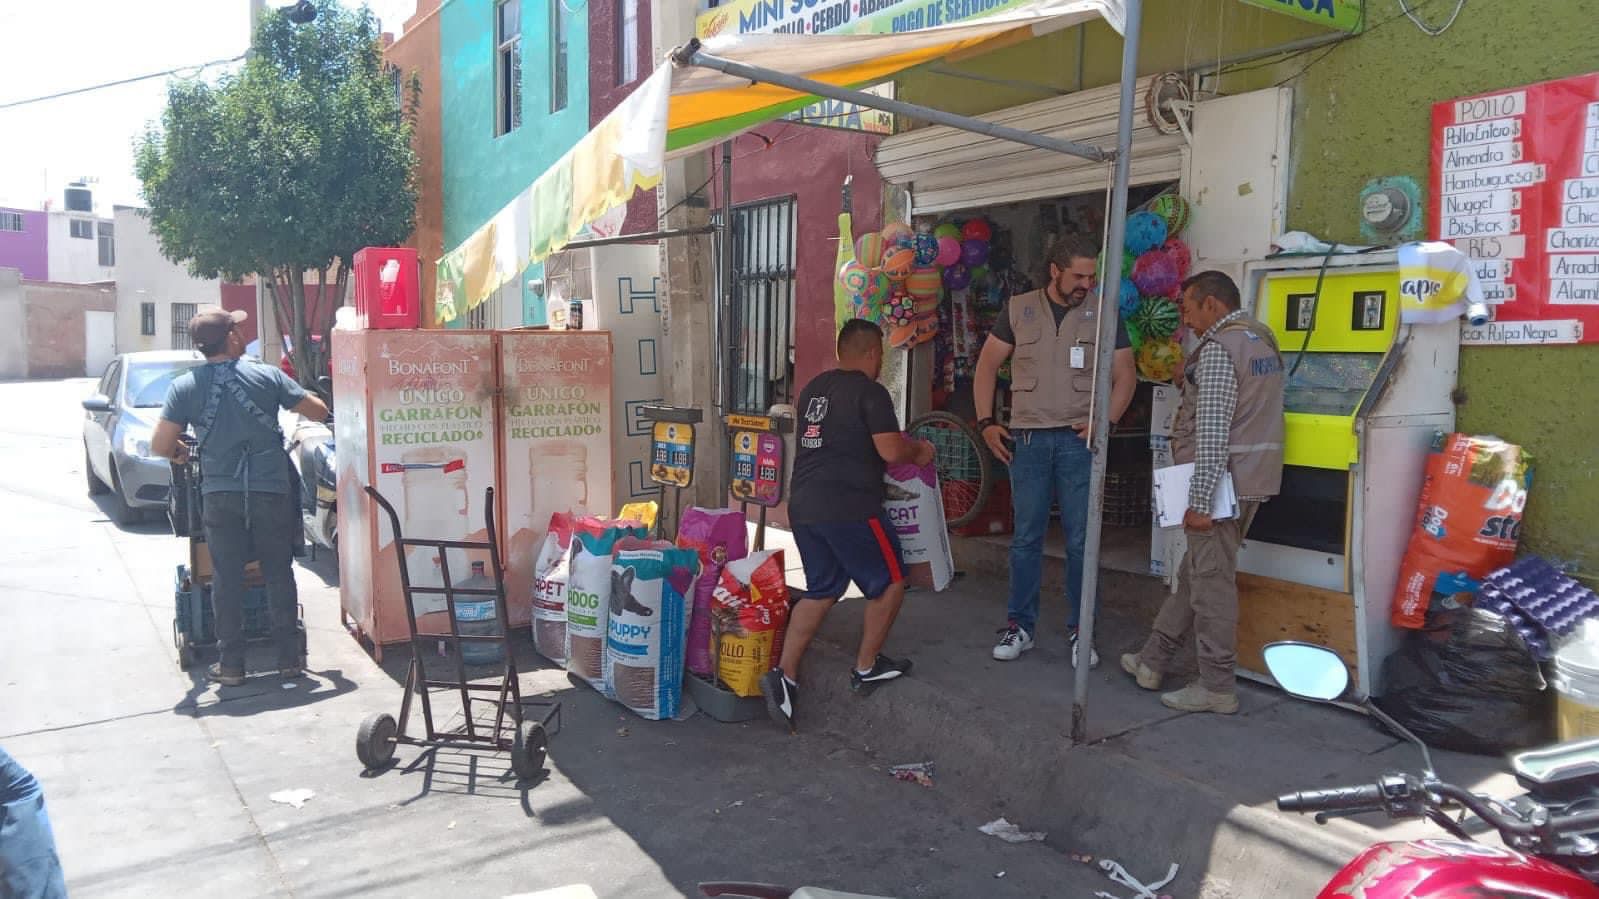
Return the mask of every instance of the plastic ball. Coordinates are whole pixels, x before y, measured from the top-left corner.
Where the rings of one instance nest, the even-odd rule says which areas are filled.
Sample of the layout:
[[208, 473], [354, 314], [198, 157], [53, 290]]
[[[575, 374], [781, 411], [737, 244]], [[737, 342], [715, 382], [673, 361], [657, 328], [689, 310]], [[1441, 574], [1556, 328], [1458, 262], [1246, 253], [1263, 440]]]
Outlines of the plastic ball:
[[987, 278], [990, 273], [990, 266], [985, 264], [983, 265], [973, 266], [971, 270], [971, 275], [974, 281], [980, 281]]
[[959, 240], [949, 237], [940, 237], [938, 241], [939, 250], [934, 263], [940, 266], [952, 266], [960, 261], [963, 246]]
[[962, 225], [961, 232], [963, 238], [969, 240], [980, 240], [986, 242], [992, 239], [992, 228], [986, 220], [979, 218], [975, 218], [967, 221]]
[[856, 243], [856, 258], [863, 265], [870, 268], [875, 266], [882, 260], [885, 246], [881, 233], [869, 232], [860, 237]]
[[871, 305], [881, 305], [890, 298], [892, 291], [892, 283], [888, 276], [880, 269], [873, 269], [868, 271], [868, 280], [866, 288], [861, 291], [859, 295], [864, 300]]
[[1137, 308], [1142, 299], [1138, 289], [1133, 280], [1123, 278], [1121, 282], [1118, 303], [1120, 315], [1124, 319], [1130, 317]]
[[904, 287], [907, 293], [914, 297], [928, 297], [936, 299], [939, 294], [942, 283], [940, 273], [935, 267], [919, 267], [912, 270], [904, 282]]
[[1169, 339], [1177, 329], [1180, 323], [1180, 315], [1175, 304], [1164, 298], [1149, 297], [1143, 300], [1131, 317], [1145, 335], [1154, 340], [1162, 340]]
[[1192, 261], [1192, 252], [1189, 246], [1179, 238], [1171, 237], [1165, 242], [1160, 249], [1166, 255], [1171, 258], [1177, 270], [1177, 275], [1179, 282], [1187, 277], [1190, 272]]
[[944, 285], [951, 290], [961, 290], [970, 285], [971, 273], [969, 267], [962, 263], [956, 263], [945, 268], [943, 274]]
[[982, 265], [987, 261], [989, 253], [988, 241], [974, 238], [962, 241], [961, 262], [969, 267], [974, 267]]
[[[1122, 257], [1122, 269], [1120, 273], [1120, 278], [1131, 278], [1136, 256], [1130, 252], [1123, 252]], [[1097, 273], [1100, 280], [1105, 280], [1104, 251], [1097, 258]]]
[[896, 248], [886, 251], [881, 268], [885, 275], [892, 281], [903, 281], [911, 272], [915, 263], [915, 255], [912, 250], [903, 248]]
[[1182, 232], [1191, 220], [1192, 210], [1190, 205], [1181, 195], [1171, 194], [1163, 194], [1153, 199], [1149, 204], [1148, 211], [1160, 217], [1166, 222], [1168, 234], [1174, 236]]
[[843, 288], [851, 294], [860, 294], [867, 285], [868, 277], [867, 270], [859, 261], [851, 260], [841, 267], [838, 274], [838, 281]]
[[913, 247], [916, 265], [921, 266], [931, 265], [936, 261], [939, 250], [938, 239], [931, 233], [924, 233], [915, 234]]
[[935, 238], [941, 239], [946, 237], [958, 240], [962, 238], [961, 227], [952, 222], [945, 222], [938, 225], [933, 231]]
[[914, 232], [910, 225], [896, 222], [886, 225], [881, 231], [885, 246], [909, 246], [914, 238]]
[[1125, 249], [1137, 256], [1163, 244], [1167, 238], [1167, 225], [1165, 219], [1147, 211], [1140, 211], [1128, 217], [1126, 224]]
[[1132, 279], [1141, 294], [1148, 297], [1174, 297], [1178, 291], [1180, 280], [1175, 261], [1164, 251], [1156, 249], [1139, 256], [1135, 262]]
[[1138, 371], [1147, 378], [1155, 381], [1166, 382], [1173, 380], [1181, 369], [1183, 362], [1183, 354], [1181, 346], [1169, 339], [1162, 340], [1150, 338], [1144, 341], [1135, 354]]

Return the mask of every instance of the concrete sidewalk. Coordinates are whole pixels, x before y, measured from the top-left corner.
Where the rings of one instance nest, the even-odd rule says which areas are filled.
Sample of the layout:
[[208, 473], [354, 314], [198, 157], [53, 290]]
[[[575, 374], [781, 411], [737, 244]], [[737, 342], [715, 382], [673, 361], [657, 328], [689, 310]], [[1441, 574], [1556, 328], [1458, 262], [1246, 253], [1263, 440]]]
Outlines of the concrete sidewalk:
[[[1384, 771], [1422, 769], [1418, 751], [1378, 730], [1363, 715], [1291, 699], [1279, 691], [1244, 682], [1240, 689], [1242, 712], [1234, 717], [1171, 712], [1119, 670], [1118, 655], [1139, 646], [1165, 588], [1156, 579], [1104, 573], [1098, 643], [1104, 664], [1091, 674], [1086, 745], [1070, 745], [1073, 677], [1063, 628], [1065, 603], [1058, 590], [1047, 590], [1039, 646], [1014, 662], [996, 662], [989, 653], [1005, 620], [1005, 580], [971, 573], [943, 593], [912, 592], [886, 649], [916, 661], [912, 675], [863, 697], [849, 693], [846, 677], [858, 640], [862, 603], [846, 601], [834, 609], [806, 660], [799, 700], [801, 738], [821, 734], [865, 747], [888, 760], [936, 762], [941, 790], [949, 790], [1029, 828], [1048, 831], [1048, 844], [1062, 851], [1116, 858], [1145, 877], [1164, 872], [1169, 861], [1183, 865], [1179, 881], [1165, 891], [1178, 896], [1235, 897], [1311, 895], [1360, 849], [1378, 840], [1443, 835], [1426, 822], [1395, 825], [1381, 815], [1339, 820], [1326, 827], [1275, 810], [1275, 797], [1285, 792], [1371, 782]], [[1438, 753], [1439, 774], [1446, 780], [1504, 797], [1519, 793], [1496, 759]], [[1169, 677], [1170, 690], [1188, 679]]]

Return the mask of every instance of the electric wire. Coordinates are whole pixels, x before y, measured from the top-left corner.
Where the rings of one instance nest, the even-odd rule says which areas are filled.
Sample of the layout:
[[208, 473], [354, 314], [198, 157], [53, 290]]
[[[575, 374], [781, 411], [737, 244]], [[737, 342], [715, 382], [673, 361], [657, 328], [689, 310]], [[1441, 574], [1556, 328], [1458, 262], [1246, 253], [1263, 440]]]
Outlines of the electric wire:
[[[232, 58], [215, 60], [195, 65], [182, 66], [158, 72], [121, 79], [34, 97], [0, 103], [0, 110], [66, 97], [172, 75], [182, 75], [186, 77], [196, 77], [207, 68], [242, 61], [248, 53], [242, 53]], [[182, 74], [187, 72], [193, 73], [188, 75]]]

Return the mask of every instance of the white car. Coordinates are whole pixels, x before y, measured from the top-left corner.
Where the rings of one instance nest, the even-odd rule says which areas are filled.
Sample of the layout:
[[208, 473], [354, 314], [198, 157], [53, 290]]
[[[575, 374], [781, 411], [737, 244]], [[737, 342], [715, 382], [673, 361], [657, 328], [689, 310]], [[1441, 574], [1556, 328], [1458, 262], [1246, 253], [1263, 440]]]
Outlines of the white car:
[[111, 516], [119, 525], [136, 521], [146, 509], [165, 509], [170, 489], [171, 468], [168, 460], [152, 455], [150, 441], [171, 382], [182, 373], [205, 362], [198, 351], [138, 351], [119, 355], [108, 366], [92, 395], [81, 402], [87, 412], [83, 428], [87, 486], [90, 495], [111, 494]]

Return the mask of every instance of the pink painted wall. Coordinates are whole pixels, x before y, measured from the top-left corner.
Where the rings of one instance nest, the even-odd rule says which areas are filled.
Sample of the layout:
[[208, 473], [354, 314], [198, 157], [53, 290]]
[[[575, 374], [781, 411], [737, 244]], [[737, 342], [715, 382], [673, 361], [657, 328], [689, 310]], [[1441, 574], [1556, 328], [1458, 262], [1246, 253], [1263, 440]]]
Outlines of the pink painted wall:
[[43, 280], [48, 277], [47, 226], [47, 214], [43, 212], [0, 207], [0, 213], [17, 213], [23, 217], [23, 231], [0, 230], [0, 267], [19, 269], [21, 279]]
[[[872, 161], [880, 136], [788, 122], [773, 122], [735, 140], [733, 158], [733, 198], [735, 205], [795, 195], [797, 220], [795, 323], [796, 393], [811, 377], [834, 366], [836, 337], [832, 288], [837, 247], [837, 224], [844, 178], [853, 174], [853, 227], [856, 235], [882, 227], [883, 183]], [[710, 187], [714, 205], [721, 207], [719, 174]], [[716, 151], [712, 160], [720, 167], [720, 151]]]
[[[597, 123], [631, 93], [653, 71], [650, 57], [651, 37], [649, 0], [637, 0], [638, 35], [636, 59], [637, 78], [625, 84], [619, 84], [621, 70], [619, 20], [623, 0], [589, 0], [589, 98], [591, 126]], [[657, 230], [657, 200], [653, 191], [644, 191], [635, 195], [629, 203], [622, 234], [645, 233]]]

